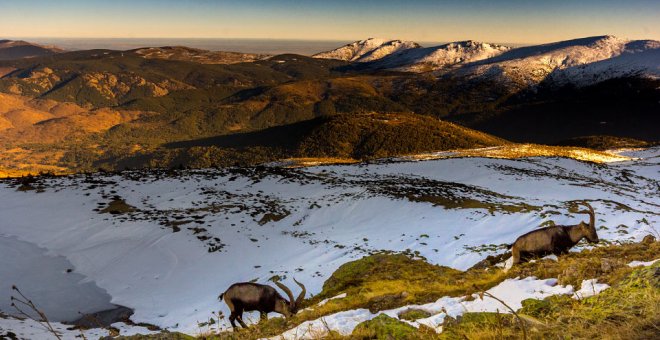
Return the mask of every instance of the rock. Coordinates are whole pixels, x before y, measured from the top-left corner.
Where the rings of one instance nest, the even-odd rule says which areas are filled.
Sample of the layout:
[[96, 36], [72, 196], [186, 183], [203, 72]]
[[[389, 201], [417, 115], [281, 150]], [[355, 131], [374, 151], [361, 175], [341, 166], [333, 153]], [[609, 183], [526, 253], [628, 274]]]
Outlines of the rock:
[[605, 273], [611, 272], [612, 271], [623, 266], [623, 264], [620, 260], [616, 259], [607, 258], [603, 258], [602, 260], [601, 258], [601, 271]]
[[118, 306], [115, 308], [86, 315], [74, 321], [69, 323], [73, 325], [85, 328], [89, 328], [108, 327], [112, 324], [118, 322], [123, 322], [128, 321], [130, 317], [134, 312], [134, 310], [123, 306]]
[[360, 323], [355, 328], [353, 332], [354, 338], [363, 339], [390, 340], [417, 339], [418, 337], [417, 329], [406, 323], [383, 314], [382, 314], [373, 319]]
[[426, 318], [431, 316], [432, 314], [424, 310], [420, 309], [410, 308], [398, 314], [399, 319], [403, 320], [414, 321], [418, 319]]
[[480, 269], [488, 269], [486, 268], [492, 267], [499, 263], [504, 261], [510, 257], [511, 257], [511, 253], [509, 252], [504, 252], [506, 253], [495, 255], [489, 255], [488, 257], [481, 261], [477, 263], [467, 270]]

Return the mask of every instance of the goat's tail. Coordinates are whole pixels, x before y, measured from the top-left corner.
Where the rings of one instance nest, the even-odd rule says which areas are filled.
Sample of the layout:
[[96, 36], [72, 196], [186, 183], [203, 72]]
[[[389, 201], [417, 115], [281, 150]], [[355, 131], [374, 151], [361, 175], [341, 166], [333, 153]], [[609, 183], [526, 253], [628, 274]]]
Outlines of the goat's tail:
[[225, 293], [224, 292], [222, 293], [218, 296], [218, 300], [222, 301], [223, 299], [223, 297]]

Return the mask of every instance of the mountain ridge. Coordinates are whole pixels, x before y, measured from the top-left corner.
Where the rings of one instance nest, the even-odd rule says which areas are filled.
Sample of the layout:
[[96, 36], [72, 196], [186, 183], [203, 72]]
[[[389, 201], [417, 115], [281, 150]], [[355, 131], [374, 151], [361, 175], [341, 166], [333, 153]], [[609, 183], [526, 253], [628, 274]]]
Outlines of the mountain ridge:
[[36, 44], [21, 40], [0, 39], [0, 60], [8, 60], [26, 58], [31, 58], [45, 56], [63, 52], [62, 49], [52, 46], [48, 46]]
[[[579, 86], [589, 85], [608, 79], [632, 76], [660, 77], [660, 41], [650, 40], [631, 40], [609, 35], [603, 35], [514, 48], [502, 45], [469, 40], [453, 42], [437, 46], [422, 47], [412, 42], [408, 43], [412, 47], [383, 52], [378, 58], [361, 59], [362, 55], [356, 52], [365, 46], [372, 50], [377, 50], [389, 42], [381, 39], [361, 40], [330, 51], [320, 53], [312, 56], [318, 58], [342, 58], [352, 63], [351, 68], [357, 70], [387, 70], [420, 73], [431, 73], [436, 76], [462, 77], [469, 79], [492, 79], [519, 88], [538, 85], [542, 82], [559, 85], [572, 84]], [[357, 57], [343, 58], [345, 53], [356, 53]]]
[[318, 53], [313, 55], [314, 58], [335, 59], [353, 62], [367, 62], [380, 59], [388, 55], [402, 51], [422, 47], [418, 44], [411, 41], [393, 40], [389, 40], [377, 38], [369, 38], [364, 40], [359, 40], [345, 45], [332, 50]]

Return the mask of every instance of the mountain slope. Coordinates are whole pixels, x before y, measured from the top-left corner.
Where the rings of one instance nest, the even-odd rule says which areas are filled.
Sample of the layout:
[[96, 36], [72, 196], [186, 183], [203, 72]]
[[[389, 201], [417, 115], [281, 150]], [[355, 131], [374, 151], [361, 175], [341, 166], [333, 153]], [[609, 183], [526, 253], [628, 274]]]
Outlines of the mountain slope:
[[0, 40], [0, 60], [7, 60], [38, 57], [52, 55], [63, 51], [59, 48], [35, 44], [20, 40], [15, 41], [13, 40]]
[[99, 107], [119, 105], [140, 98], [163, 96], [173, 91], [194, 89], [223, 88], [230, 92], [262, 86], [274, 85], [292, 80], [328, 77], [335, 66], [343, 65], [340, 61], [316, 59], [302, 56], [290, 55], [281, 55], [266, 60], [228, 65], [202, 63], [180, 60], [170, 60], [158, 58], [149, 59], [134, 51], [90, 50], [63, 53], [47, 58], [33, 58], [0, 62], [0, 70], [9, 69], [5, 75], [0, 78], [0, 91], [8, 93], [73, 102], [84, 106]]
[[599, 36], [565, 41], [549, 44], [516, 48], [498, 56], [468, 65], [455, 74], [472, 78], [493, 78], [520, 87], [538, 84], [544, 81], [553, 85], [574, 84], [580, 86], [589, 85], [612, 78], [641, 75], [645, 76], [660, 77], [660, 41], [641, 40], [633, 41], [612, 36]]
[[415, 49], [421, 47], [417, 43], [410, 41], [392, 40], [388, 40], [373, 38], [357, 41], [330, 51], [323, 52], [313, 55], [314, 58], [335, 59], [356, 62], [367, 62], [379, 59], [391, 54], [410, 49]]
[[[135, 309], [132, 320], [167, 327], [170, 331], [199, 332], [199, 320], [207, 320], [218, 309], [228, 316], [226, 305], [216, 299], [231, 283], [254, 280], [263, 284], [276, 274], [289, 286], [292, 276], [305, 284], [310, 294], [319, 294], [332, 273], [344, 263], [381, 250], [408, 253], [431, 263], [464, 270], [490, 255], [500, 254], [516, 237], [550, 220], [559, 225], [578, 224], [585, 216], [568, 210], [574, 203], [587, 200], [596, 210], [599, 235], [603, 242], [638, 241], [660, 224], [658, 182], [658, 148], [633, 153], [631, 161], [600, 165], [563, 158], [490, 159], [470, 157], [411, 162], [385, 162], [289, 169], [264, 167], [194, 170], [82, 174], [75, 176], [0, 181], [0, 218], [3, 222], [0, 252], [0, 310], [11, 311], [11, 284], [18, 284], [38, 306], [49, 305], [53, 291], [70, 310], [86, 310], [106, 307], [88, 303], [90, 296], [81, 296], [76, 288], [90, 283], [99, 287], [93, 293], [105, 292], [107, 301]], [[9, 261], [16, 253], [40, 260], [49, 256], [53, 267], [43, 271]], [[134, 208], [122, 213], [105, 213], [106, 207], [120, 200]], [[600, 263], [589, 261], [583, 266], [600, 273]], [[49, 315], [52, 321], [67, 320], [63, 315]], [[351, 276], [351, 282], [359, 282], [361, 276]], [[465, 294], [463, 289], [452, 292], [458, 296]], [[428, 303], [442, 296], [428, 296]], [[424, 292], [407, 290], [413, 296]], [[570, 278], [575, 271], [563, 274]]]
[[258, 164], [293, 157], [327, 159], [362, 160], [437, 151], [505, 145], [507, 141], [493, 136], [430, 117], [407, 113], [387, 114], [368, 113], [364, 114], [350, 114], [322, 117], [288, 125], [283, 125], [252, 132], [229, 134], [207, 138], [169, 143], [154, 151], [119, 156], [96, 164], [107, 168], [178, 167], [182, 166], [198, 168], [221, 166]]
[[460, 42], [454, 42], [440, 46], [424, 48], [409, 49], [390, 54], [380, 59], [369, 64], [367, 68], [384, 69], [391, 69], [410, 72], [422, 72], [443, 69], [451, 66], [469, 63], [494, 57], [510, 50], [510, 47], [495, 44], [483, 43], [471, 41], [464, 41]]
[[181, 46], [166, 46], [162, 47], [149, 47], [141, 48], [129, 51], [140, 55], [148, 59], [158, 59], [188, 61], [204, 64], [230, 64], [246, 62], [253, 62], [259, 60], [267, 59], [271, 55], [220, 51], [212, 51]]

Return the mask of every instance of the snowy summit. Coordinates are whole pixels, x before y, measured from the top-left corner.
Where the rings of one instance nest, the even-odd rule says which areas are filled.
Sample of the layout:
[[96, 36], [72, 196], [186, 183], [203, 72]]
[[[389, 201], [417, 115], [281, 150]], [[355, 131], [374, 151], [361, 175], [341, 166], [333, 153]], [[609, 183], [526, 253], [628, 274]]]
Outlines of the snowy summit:
[[333, 50], [319, 53], [314, 55], [315, 58], [334, 59], [356, 62], [367, 62], [377, 60], [394, 53], [410, 49], [420, 48], [420, 45], [411, 41], [393, 40], [389, 40], [374, 38], [367, 38], [369, 39], [356, 41]]

